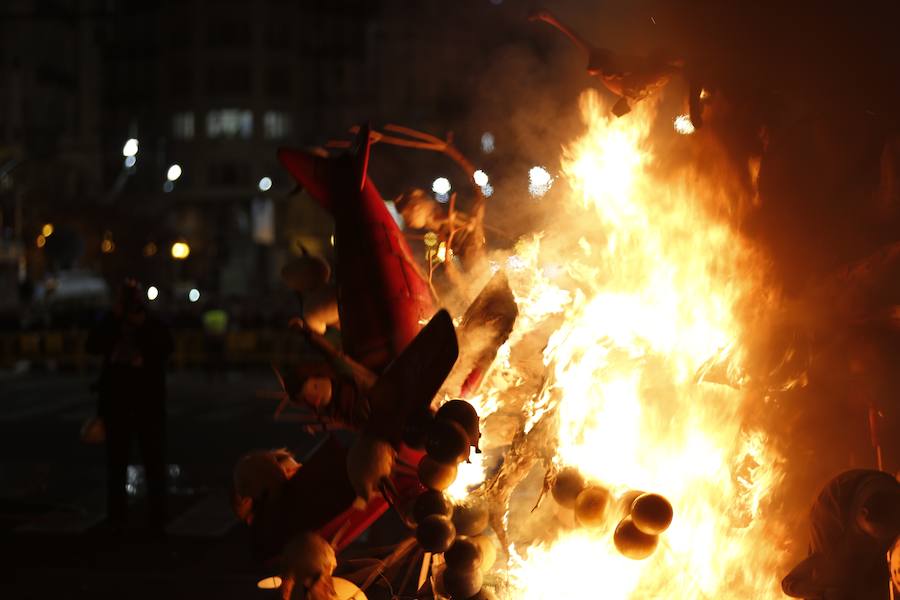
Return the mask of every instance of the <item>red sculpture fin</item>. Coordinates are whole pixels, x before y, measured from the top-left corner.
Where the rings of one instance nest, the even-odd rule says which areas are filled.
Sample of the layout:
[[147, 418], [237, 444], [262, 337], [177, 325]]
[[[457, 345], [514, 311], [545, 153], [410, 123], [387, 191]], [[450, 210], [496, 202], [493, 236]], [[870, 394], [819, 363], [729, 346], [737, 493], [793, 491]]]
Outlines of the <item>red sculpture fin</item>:
[[310, 195], [325, 209], [332, 210], [332, 187], [331, 183], [334, 159], [330, 159], [300, 150], [282, 147], [277, 152], [278, 159], [302, 187], [307, 189]]

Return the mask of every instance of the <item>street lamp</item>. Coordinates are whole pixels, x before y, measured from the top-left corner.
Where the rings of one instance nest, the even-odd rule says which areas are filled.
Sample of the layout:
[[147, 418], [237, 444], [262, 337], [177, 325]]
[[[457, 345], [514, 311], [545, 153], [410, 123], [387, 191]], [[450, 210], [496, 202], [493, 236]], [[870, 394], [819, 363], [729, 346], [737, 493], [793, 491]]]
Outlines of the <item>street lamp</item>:
[[173, 259], [180, 260], [186, 259], [190, 253], [190, 246], [185, 242], [178, 241], [172, 244], [171, 249], [171, 255]]
[[124, 157], [135, 157], [138, 152], [138, 140], [135, 138], [129, 138], [125, 143], [123, 147], [122, 153]]

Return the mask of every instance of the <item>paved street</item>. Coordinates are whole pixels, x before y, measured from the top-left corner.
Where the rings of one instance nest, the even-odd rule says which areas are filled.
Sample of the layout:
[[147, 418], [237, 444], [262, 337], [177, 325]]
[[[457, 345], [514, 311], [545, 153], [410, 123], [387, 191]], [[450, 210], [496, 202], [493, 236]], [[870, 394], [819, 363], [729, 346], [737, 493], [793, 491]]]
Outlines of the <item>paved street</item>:
[[132, 496], [129, 529], [122, 537], [106, 532], [103, 525], [104, 489], [103, 446], [88, 446], [79, 441], [80, 426], [95, 410], [95, 397], [89, 388], [95, 374], [34, 372], [0, 375], [0, 546], [12, 574], [0, 582], [0, 597], [5, 599], [34, 598], [239, 598], [274, 597], [274, 593], [255, 590], [255, 582], [265, 574], [251, 561], [242, 528], [232, 516], [226, 492], [233, 464], [239, 455], [249, 449], [286, 446], [302, 456], [313, 446], [313, 440], [288, 421], [275, 421], [272, 416], [277, 402], [268, 392], [278, 392], [276, 380], [268, 370], [209, 375], [204, 372], [184, 371], [169, 374], [168, 452], [170, 501], [167, 542], [149, 540], [142, 530], [144, 481], [136, 448], [129, 472], [129, 489]]

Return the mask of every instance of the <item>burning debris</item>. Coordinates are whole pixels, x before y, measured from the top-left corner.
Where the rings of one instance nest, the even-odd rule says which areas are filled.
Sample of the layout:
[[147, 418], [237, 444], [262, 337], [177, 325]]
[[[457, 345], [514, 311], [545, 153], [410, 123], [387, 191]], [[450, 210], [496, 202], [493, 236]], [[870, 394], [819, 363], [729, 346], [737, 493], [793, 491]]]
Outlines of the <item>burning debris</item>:
[[666, 85], [672, 75], [680, 71], [684, 61], [664, 57], [659, 51], [647, 57], [627, 56], [618, 54], [609, 49], [595, 47], [547, 10], [537, 10], [529, 16], [529, 20], [545, 22], [563, 33], [587, 58], [587, 71], [589, 75], [599, 78], [607, 89], [617, 96], [618, 100], [612, 108], [612, 113], [619, 117], [631, 111], [634, 104], [646, 98]]
[[[435, 304], [447, 305], [413, 256], [366, 173], [369, 145], [375, 140], [459, 154], [450, 142], [394, 126], [385, 129], [418, 141], [359, 129], [355, 153], [332, 158], [282, 151], [281, 158], [290, 171], [336, 217], [336, 320], [307, 309], [293, 327], [321, 357], [313, 368], [296, 365], [280, 369], [286, 396], [332, 426], [350, 429], [358, 437], [348, 449], [331, 437], [294, 476], [284, 479], [251, 524], [264, 556], [282, 555], [296, 537], [316, 532], [339, 552], [388, 509], [396, 511], [410, 534], [375, 571], [398, 584], [393, 592], [428, 597], [537, 599], [578, 597], [599, 579], [608, 598], [705, 597], [777, 598], [786, 558], [782, 525], [773, 513], [773, 493], [783, 477], [783, 460], [754, 415], [777, 394], [803, 385], [810, 359], [803, 335], [767, 337], [752, 331], [763, 319], [770, 325], [781, 307], [765, 284], [763, 261], [722, 216], [724, 187], [695, 165], [661, 169], [652, 133], [658, 102], [652, 95], [678, 67], [649, 59], [627, 66], [611, 52], [594, 49], [544, 11], [534, 16], [559, 28], [589, 55], [590, 70], [621, 98], [613, 119], [595, 93], [583, 95], [584, 134], [564, 149], [554, 192], [564, 197], [554, 222], [508, 251], [485, 251], [482, 242], [483, 195], [478, 194], [471, 216], [442, 210], [425, 192], [408, 192], [397, 203], [409, 227], [425, 229], [445, 246], [445, 256], [466, 255], [466, 235], [479, 238], [472, 251], [484, 257], [465, 265], [466, 288], [482, 290], [463, 310], [435, 311]], [[285, 270], [285, 281], [303, 297], [330, 284], [327, 268], [305, 256]], [[700, 124], [693, 114], [674, 120], [679, 133], [687, 134]], [[339, 325], [344, 346], [336, 349], [321, 333]], [[364, 590], [375, 581], [371, 573], [354, 581]]]

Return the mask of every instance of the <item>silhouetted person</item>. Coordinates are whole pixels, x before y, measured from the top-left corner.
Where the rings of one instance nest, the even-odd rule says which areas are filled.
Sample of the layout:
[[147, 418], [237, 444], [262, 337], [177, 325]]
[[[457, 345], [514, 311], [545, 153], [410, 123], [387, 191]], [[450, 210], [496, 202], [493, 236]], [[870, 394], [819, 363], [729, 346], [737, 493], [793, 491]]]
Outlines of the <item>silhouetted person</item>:
[[165, 525], [166, 483], [165, 440], [165, 363], [173, 348], [173, 341], [167, 327], [144, 306], [142, 288], [133, 280], [126, 280], [122, 286], [112, 312], [104, 317], [92, 331], [87, 342], [87, 351], [104, 356], [99, 385], [99, 415], [105, 421], [107, 454], [107, 515], [112, 527], [122, 526], [126, 518], [127, 506], [126, 481], [129, 451], [133, 441], [137, 441], [145, 468], [150, 512], [150, 527], [160, 533]]
[[824, 487], [813, 506], [810, 515], [810, 554], [781, 581], [784, 592], [793, 597], [820, 600], [879, 600], [889, 598], [889, 573], [886, 556], [888, 549], [900, 533], [900, 483], [892, 476], [884, 472], [871, 470], [851, 470], [838, 475]]

